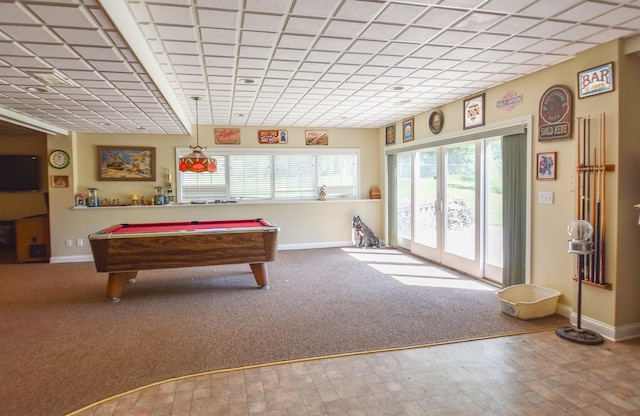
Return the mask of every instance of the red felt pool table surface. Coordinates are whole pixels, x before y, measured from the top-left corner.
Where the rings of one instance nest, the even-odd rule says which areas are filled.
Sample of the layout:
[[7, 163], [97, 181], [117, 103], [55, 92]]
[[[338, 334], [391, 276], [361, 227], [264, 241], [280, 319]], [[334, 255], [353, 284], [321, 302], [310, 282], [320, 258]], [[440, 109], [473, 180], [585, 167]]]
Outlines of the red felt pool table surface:
[[158, 233], [174, 231], [190, 231], [203, 230], [226, 229], [240, 229], [256, 227], [268, 227], [272, 225], [269, 221], [258, 217], [258, 219], [232, 220], [198, 221], [172, 222], [141, 223], [131, 224], [118, 224], [103, 230], [98, 234], [117, 234], [150, 233]]
[[158, 223], [118, 224], [89, 235], [95, 264], [97, 272], [108, 272], [107, 297], [115, 301], [119, 300], [126, 282], [135, 278], [139, 270], [143, 270], [248, 263], [259, 287], [268, 289], [269, 283], [266, 263], [275, 260], [279, 227], [265, 219], [170, 222]]

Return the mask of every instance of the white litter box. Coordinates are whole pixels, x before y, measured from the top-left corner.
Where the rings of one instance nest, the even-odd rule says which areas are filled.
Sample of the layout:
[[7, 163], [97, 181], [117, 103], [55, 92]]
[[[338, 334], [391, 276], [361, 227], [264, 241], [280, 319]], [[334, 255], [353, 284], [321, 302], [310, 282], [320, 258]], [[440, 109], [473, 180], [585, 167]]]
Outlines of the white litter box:
[[522, 284], [508, 287], [496, 293], [501, 301], [501, 308], [502, 312], [520, 319], [525, 320], [540, 318], [552, 315], [555, 313], [557, 302], [561, 294], [560, 292], [547, 288], [531, 284]]

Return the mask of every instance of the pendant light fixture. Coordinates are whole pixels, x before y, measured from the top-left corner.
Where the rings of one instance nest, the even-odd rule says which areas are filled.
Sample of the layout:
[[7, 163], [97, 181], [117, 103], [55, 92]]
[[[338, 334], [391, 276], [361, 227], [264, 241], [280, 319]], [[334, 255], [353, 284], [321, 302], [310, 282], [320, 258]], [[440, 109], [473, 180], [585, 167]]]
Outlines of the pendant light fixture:
[[201, 97], [192, 97], [196, 104], [196, 134], [197, 146], [190, 146], [192, 152], [184, 156], [179, 159], [179, 169], [182, 173], [187, 171], [199, 173], [204, 172], [208, 172], [212, 173], [217, 171], [217, 163], [215, 158], [207, 156], [204, 152], [207, 148], [199, 146], [199, 134], [198, 111], [198, 102]]

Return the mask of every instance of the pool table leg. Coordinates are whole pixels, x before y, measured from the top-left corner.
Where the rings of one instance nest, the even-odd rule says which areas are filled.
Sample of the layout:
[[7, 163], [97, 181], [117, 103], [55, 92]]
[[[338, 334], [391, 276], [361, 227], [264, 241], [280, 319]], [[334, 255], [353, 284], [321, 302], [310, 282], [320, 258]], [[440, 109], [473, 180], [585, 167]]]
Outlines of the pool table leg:
[[107, 288], [107, 298], [113, 302], [119, 302], [124, 286], [127, 282], [135, 279], [137, 275], [138, 271], [134, 271], [130, 272], [110, 272], [109, 274]]
[[256, 281], [258, 285], [262, 289], [269, 289], [269, 285], [268, 274], [266, 263], [251, 263], [250, 266], [253, 273]]

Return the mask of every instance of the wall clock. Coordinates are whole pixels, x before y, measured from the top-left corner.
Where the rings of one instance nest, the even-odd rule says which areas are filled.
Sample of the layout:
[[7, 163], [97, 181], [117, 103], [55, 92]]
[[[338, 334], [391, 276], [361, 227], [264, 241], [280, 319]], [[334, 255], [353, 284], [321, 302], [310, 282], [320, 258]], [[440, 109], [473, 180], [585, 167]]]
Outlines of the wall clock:
[[58, 149], [53, 151], [49, 155], [49, 162], [51, 166], [57, 169], [62, 169], [68, 166], [70, 162], [70, 156], [66, 151]]

